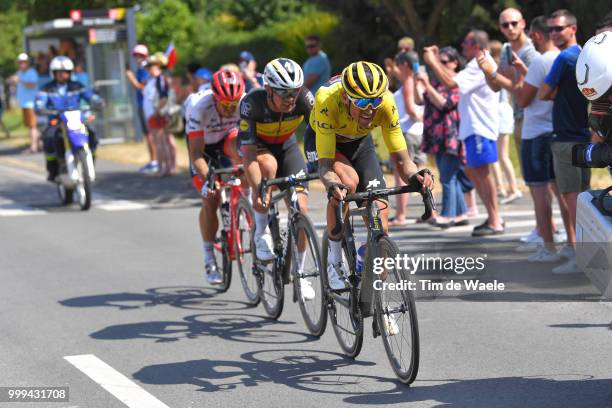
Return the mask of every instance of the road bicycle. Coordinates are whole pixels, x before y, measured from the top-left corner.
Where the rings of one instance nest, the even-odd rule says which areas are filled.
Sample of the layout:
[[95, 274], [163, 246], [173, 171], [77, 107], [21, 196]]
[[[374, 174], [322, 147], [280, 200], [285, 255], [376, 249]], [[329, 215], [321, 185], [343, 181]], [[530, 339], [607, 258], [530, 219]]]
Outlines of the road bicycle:
[[[284, 285], [293, 282], [293, 301], [298, 303], [308, 330], [315, 336], [322, 336], [327, 322], [321, 277], [322, 266], [319, 242], [314, 226], [308, 216], [300, 210], [297, 198], [298, 190], [303, 189], [302, 183], [319, 178], [318, 173], [305, 174], [303, 170], [296, 175], [268, 180], [263, 179], [260, 185], [260, 193], [264, 206], [268, 188], [276, 186], [282, 191], [272, 195], [269, 205], [269, 227], [273, 239], [276, 258], [270, 262], [255, 261], [254, 273], [257, 277], [261, 301], [269, 317], [276, 319], [281, 315], [284, 303]], [[281, 229], [278, 202], [284, 199], [288, 201], [287, 226]], [[300, 279], [305, 279], [307, 285], [311, 285], [315, 293], [314, 299], [305, 299], [302, 292]]]
[[[207, 181], [211, 193], [218, 191], [220, 195], [219, 211], [221, 220], [221, 226], [215, 238], [214, 245], [217, 264], [222, 266], [220, 270], [224, 281], [216, 287], [221, 292], [228, 291], [232, 277], [232, 263], [236, 261], [244, 289], [250, 304], [258, 304], [258, 296], [253, 296], [244, 280], [243, 265], [248, 256], [243, 253], [252, 249], [250, 243], [245, 244], [241, 234], [245, 233], [250, 236], [249, 230], [255, 225], [249, 203], [242, 190], [240, 177], [244, 172], [243, 165], [237, 165], [221, 168], [214, 167], [221, 161], [208, 157], [209, 169]], [[239, 228], [239, 216], [241, 212], [248, 214], [241, 217], [242, 228]]]
[[[410, 281], [410, 275], [406, 270], [397, 268], [396, 265], [382, 264], [374, 259], [395, 258], [399, 253], [398, 247], [383, 230], [380, 212], [388, 204], [380, 199], [393, 195], [411, 192], [421, 192], [425, 209], [422, 220], [429, 219], [436, 206], [430, 188], [423, 191], [420, 182], [416, 181], [408, 185], [392, 188], [371, 189], [364, 192], [348, 194], [336, 209], [336, 228], [343, 228], [342, 245], [343, 261], [348, 270], [345, 289], [332, 290], [329, 285], [327, 272], [322, 274], [329, 317], [337, 339], [342, 349], [347, 356], [354, 358], [360, 353], [363, 341], [364, 319], [373, 315], [373, 337], [382, 337], [386, 353], [393, 369], [397, 376], [403, 383], [410, 384], [416, 378], [419, 362], [419, 337], [417, 315], [413, 292], [407, 288], [399, 290], [391, 290], [388, 284]], [[367, 229], [366, 251], [363, 260], [363, 272], [357, 272], [356, 267], [357, 254], [352, 220], [352, 216], [364, 216]], [[328, 240], [323, 238], [323, 265], [327, 266]], [[360, 207], [344, 211], [344, 204], [351, 202], [362, 203]], [[377, 274], [374, 280], [374, 261], [377, 265]], [[379, 209], [376, 202], [382, 203]]]

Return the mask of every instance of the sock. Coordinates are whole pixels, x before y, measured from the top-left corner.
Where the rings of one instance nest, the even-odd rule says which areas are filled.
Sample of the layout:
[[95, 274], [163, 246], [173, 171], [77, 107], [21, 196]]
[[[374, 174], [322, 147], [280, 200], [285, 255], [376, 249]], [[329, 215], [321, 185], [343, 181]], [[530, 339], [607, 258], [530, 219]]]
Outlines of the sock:
[[267, 227], [268, 219], [268, 214], [266, 213], [260, 213], [256, 211], [255, 212], [255, 235], [258, 236], [262, 236], [264, 233]]
[[215, 259], [214, 252], [214, 246], [213, 242], [209, 241], [203, 241], [204, 262], [205, 264], [209, 264], [210, 263]]
[[333, 239], [328, 238], [329, 243], [328, 264], [335, 264], [341, 261], [342, 259], [342, 243], [340, 240], [336, 241], [332, 240]]
[[304, 252], [299, 252], [298, 250], [297, 259], [297, 270], [300, 274], [303, 272], [304, 268], [306, 253]]

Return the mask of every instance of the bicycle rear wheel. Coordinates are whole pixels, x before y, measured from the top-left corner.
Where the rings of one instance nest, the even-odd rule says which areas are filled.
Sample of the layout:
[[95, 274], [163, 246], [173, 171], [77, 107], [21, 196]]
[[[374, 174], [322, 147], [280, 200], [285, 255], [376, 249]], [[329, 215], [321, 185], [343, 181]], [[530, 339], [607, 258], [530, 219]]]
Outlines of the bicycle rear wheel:
[[[349, 357], [354, 358], [360, 353], [363, 342], [363, 315], [359, 312], [355, 314], [352, 311], [351, 302], [358, 301], [358, 293], [356, 289], [339, 294], [328, 291], [329, 285], [327, 271], [328, 249], [328, 238], [324, 232], [322, 248], [322, 264], [325, 268], [321, 275], [325, 290], [329, 316], [335, 335], [344, 353]], [[347, 255], [345, 246], [343, 244], [343, 261], [350, 269], [354, 269], [354, 265], [349, 265], [347, 260], [352, 258]]]
[[[292, 273], [294, 280], [294, 288], [302, 316], [308, 329], [312, 335], [319, 337], [324, 333], [327, 321], [327, 315], [325, 309], [325, 300], [323, 283], [321, 276], [323, 271], [318, 239], [314, 228], [309, 218], [301, 213], [297, 213], [294, 219], [293, 228], [295, 234], [291, 240], [292, 246], [292, 251], [294, 262], [292, 262], [293, 269]], [[315, 298], [310, 300], [305, 300], [302, 295], [300, 279], [304, 279], [313, 289], [315, 293]], [[303, 259], [303, 266], [300, 276], [298, 270], [300, 259]], [[299, 246], [304, 246], [305, 250], [300, 253]]]
[[236, 262], [242, 285], [248, 303], [253, 306], [257, 305], [260, 301], [258, 289], [258, 279], [254, 273], [255, 248], [254, 243], [254, 230], [255, 226], [254, 219], [254, 214], [251, 205], [245, 198], [241, 198], [238, 203], [236, 211], [236, 225], [237, 227], [235, 243]]
[[[388, 359], [397, 377], [405, 384], [411, 384], [415, 379], [418, 371], [419, 361], [419, 336], [417, 315], [413, 292], [407, 288], [400, 290], [390, 290], [383, 285], [380, 290], [376, 291], [375, 310], [377, 324], [382, 337]], [[389, 237], [383, 236], [378, 241], [375, 256], [386, 258], [394, 258], [400, 252], [397, 246]], [[394, 283], [407, 282], [411, 276], [403, 269], [393, 268], [385, 270], [373, 279], [379, 279], [386, 283]]]

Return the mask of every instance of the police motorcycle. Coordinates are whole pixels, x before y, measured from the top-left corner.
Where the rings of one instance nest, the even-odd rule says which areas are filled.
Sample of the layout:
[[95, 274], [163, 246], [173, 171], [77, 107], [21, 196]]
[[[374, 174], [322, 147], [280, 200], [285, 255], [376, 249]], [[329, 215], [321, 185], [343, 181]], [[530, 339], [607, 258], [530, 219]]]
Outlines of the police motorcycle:
[[[581, 92], [591, 103], [591, 110], [589, 114], [589, 126], [599, 139], [599, 143], [581, 144], [573, 147], [572, 156], [572, 164], [577, 167], [594, 168], [607, 168], [612, 175], [612, 69], [610, 63], [610, 55], [612, 55], [612, 31], [604, 31], [591, 38], [584, 46], [576, 63], [576, 79]], [[579, 267], [602, 293], [604, 299], [612, 299], [612, 198], [611, 194], [612, 186], [602, 190], [590, 190], [579, 194], [577, 203], [576, 226], [576, 260]]]

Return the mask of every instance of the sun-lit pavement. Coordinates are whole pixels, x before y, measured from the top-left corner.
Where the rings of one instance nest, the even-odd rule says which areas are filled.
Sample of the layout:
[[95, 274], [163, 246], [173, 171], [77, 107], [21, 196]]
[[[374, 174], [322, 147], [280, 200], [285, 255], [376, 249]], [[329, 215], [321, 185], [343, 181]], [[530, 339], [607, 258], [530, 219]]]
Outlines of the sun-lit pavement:
[[[391, 233], [408, 253], [423, 250], [425, 242], [441, 254], [489, 254], [489, 274], [507, 283], [510, 290], [490, 296], [476, 294], [431, 298], [422, 293], [417, 303], [421, 341], [421, 361], [418, 379], [409, 389], [395, 380], [380, 340], [372, 338], [368, 320], [363, 351], [356, 361], [343, 357], [330, 326], [320, 340], [308, 336], [296, 304], [287, 304], [279, 321], [266, 320], [262, 307], [247, 308], [237, 278], [227, 294], [218, 294], [205, 284], [196, 219], [199, 201], [185, 176], [162, 179], [136, 174], [134, 167], [99, 161], [95, 203], [89, 213], [60, 206], [53, 185], [44, 181], [41, 156], [14, 155], [0, 152], [0, 279], [0, 318], [5, 329], [0, 339], [0, 386], [69, 386], [71, 401], [47, 406], [76, 407], [126, 407], [116, 395], [123, 392], [139, 406], [198, 407], [205, 406], [303, 406], [308, 407], [362, 405], [491, 407], [495, 406], [612, 407], [612, 304], [597, 301], [596, 291], [584, 276], [552, 277], [550, 268], [526, 264], [526, 255], [512, 251], [519, 237], [534, 228], [528, 200], [505, 207], [508, 234], [492, 239], [475, 241], [468, 237], [471, 227], [460, 227], [443, 232], [414, 223]], [[311, 193], [311, 215], [320, 233], [324, 227], [323, 194]], [[134, 386], [104, 389], [122, 375]], [[411, 217], [419, 215], [418, 198], [411, 199]], [[20, 403], [19, 407], [48, 405]]]

